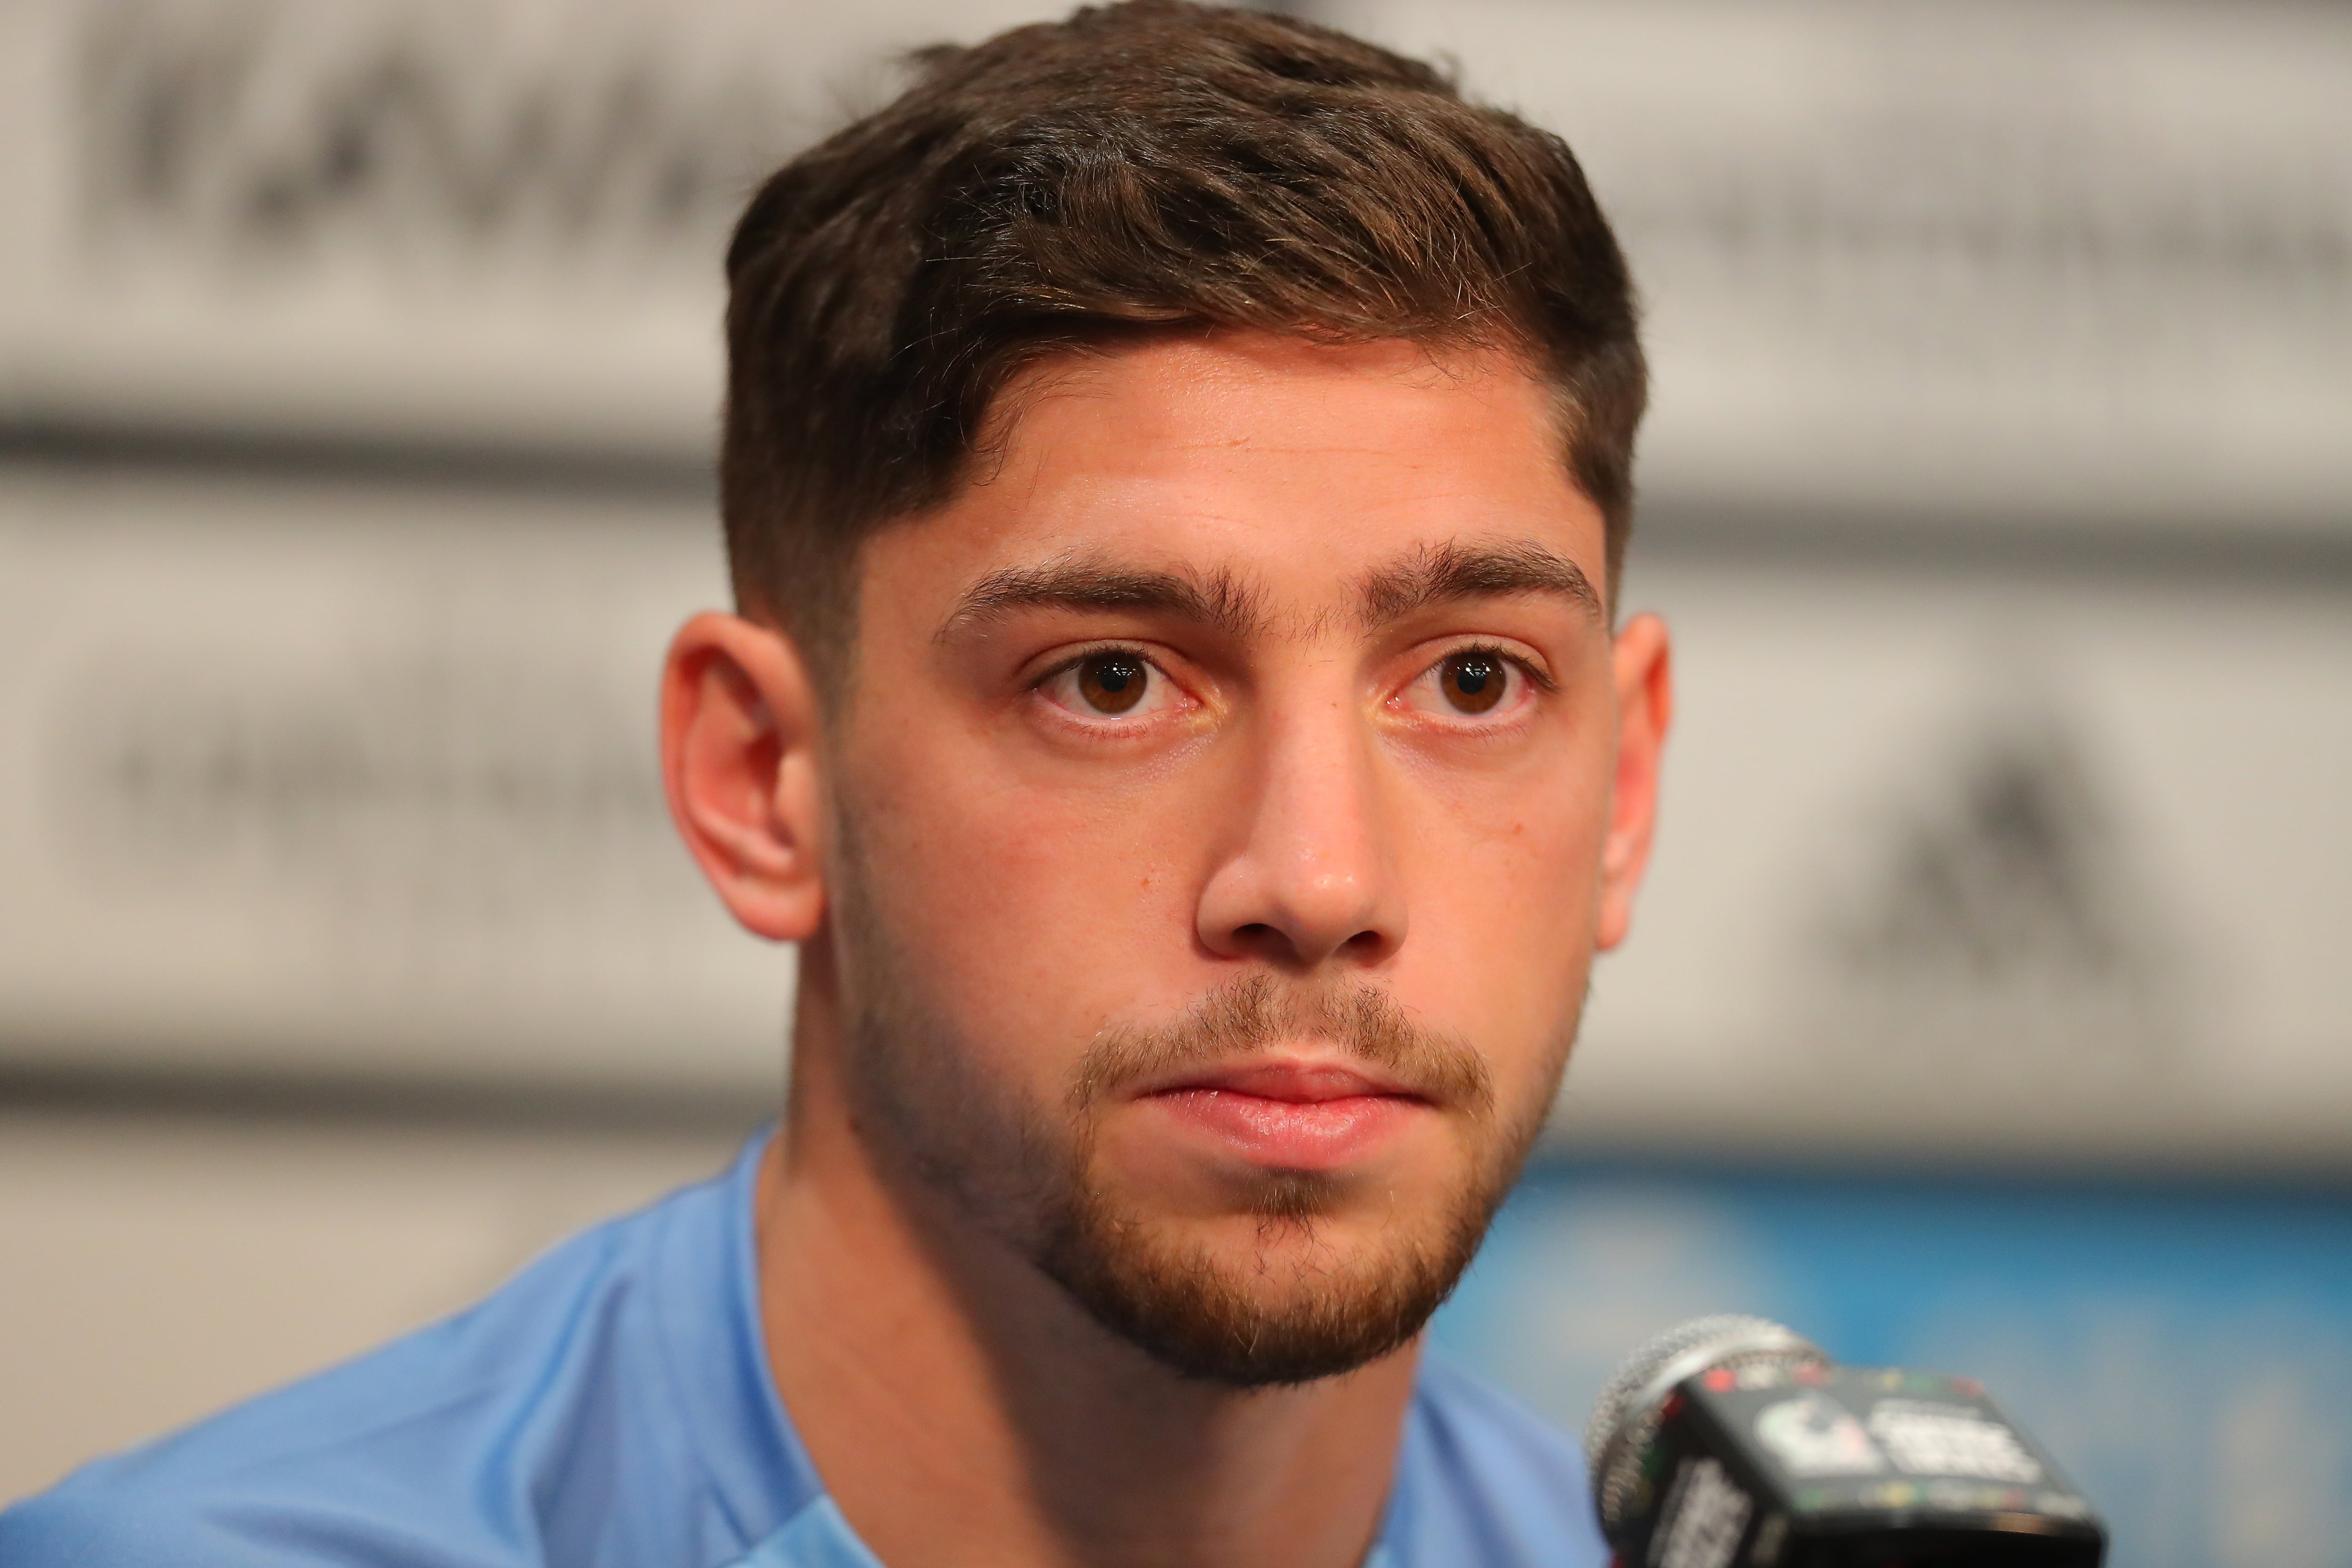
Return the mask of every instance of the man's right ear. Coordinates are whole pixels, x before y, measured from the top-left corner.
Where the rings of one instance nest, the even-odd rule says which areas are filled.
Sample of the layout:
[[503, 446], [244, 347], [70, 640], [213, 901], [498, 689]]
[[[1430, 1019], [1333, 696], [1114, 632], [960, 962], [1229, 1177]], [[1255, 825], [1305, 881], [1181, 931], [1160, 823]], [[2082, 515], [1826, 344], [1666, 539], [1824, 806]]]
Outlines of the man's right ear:
[[798, 650], [784, 635], [738, 616], [708, 612], [692, 617], [677, 633], [669, 648], [661, 686], [661, 749], [664, 783], [672, 817], [696, 861], [735, 918], [755, 934], [778, 942], [805, 940], [817, 931], [824, 910], [822, 838], [823, 809], [818, 744], [823, 731], [816, 688]]

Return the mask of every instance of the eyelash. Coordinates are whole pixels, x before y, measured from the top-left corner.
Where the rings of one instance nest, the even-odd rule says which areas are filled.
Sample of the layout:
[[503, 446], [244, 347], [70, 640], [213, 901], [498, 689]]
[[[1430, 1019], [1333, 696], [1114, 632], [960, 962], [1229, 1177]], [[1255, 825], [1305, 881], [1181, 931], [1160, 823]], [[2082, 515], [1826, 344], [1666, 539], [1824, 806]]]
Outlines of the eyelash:
[[1449, 659], [1474, 655], [1486, 656], [1511, 665], [1538, 691], [1550, 693], [1559, 689], [1556, 680], [1527, 658], [1491, 642], [1473, 642], [1445, 649], [1415, 677], [1416, 681]]
[[[1170, 675], [1165, 666], [1144, 649], [1130, 643], [1107, 642], [1078, 648], [1040, 673], [1028, 683], [1029, 696], [1055, 706], [1045, 695], [1050, 686], [1090, 661], [1113, 655], [1130, 657], [1149, 668], [1155, 682], [1166, 682], [1181, 691], [1183, 687]], [[1157, 715], [1147, 714], [1123, 724], [1117, 719], [1108, 716], [1080, 722], [1098, 732], [1116, 731], [1149, 721]]]
[[1163, 679], [1170, 679], [1164, 666], [1141, 647], [1129, 644], [1111, 642], [1085, 647], [1067, 656], [1033, 678], [1029, 684], [1030, 690], [1041, 690], [1055, 679], [1091, 660], [1112, 655], [1126, 655], [1150, 667], [1157, 677]]
[[[1558, 690], [1558, 681], [1531, 660], [1491, 641], [1477, 641], [1446, 648], [1414, 675], [1407, 687], [1424, 679], [1450, 659], [1481, 655], [1508, 665], [1538, 693], [1550, 694]], [[1034, 677], [1027, 688], [1033, 696], [1041, 697], [1053, 683], [1091, 660], [1114, 654], [1129, 656], [1150, 668], [1157, 680], [1173, 681], [1163, 666], [1143, 649], [1131, 644], [1111, 642], [1090, 646], [1075, 651]], [[1116, 723], [1100, 723], [1099, 728], [1116, 728]]]

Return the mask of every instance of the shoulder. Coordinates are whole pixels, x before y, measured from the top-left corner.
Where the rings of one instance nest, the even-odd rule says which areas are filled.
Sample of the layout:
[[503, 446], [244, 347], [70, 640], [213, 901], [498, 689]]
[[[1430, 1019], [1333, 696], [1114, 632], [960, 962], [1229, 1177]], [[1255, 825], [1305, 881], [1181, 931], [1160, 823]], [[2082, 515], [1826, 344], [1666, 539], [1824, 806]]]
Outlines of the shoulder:
[[679, 1418], [663, 1374], [647, 1288], [667, 1222], [709, 1190], [698, 1188], [581, 1235], [545, 1255], [478, 1306], [356, 1360], [256, 1399], [184, 1430], [79, 1470], [50, 1491], [0, 1512], [0, 1560], [14, 1568], [114, 1568], [140, 1564], [269, 1568], [501, 1568], [545, 1561], [574, 1497], [605, 1510], [621, 1472], [675, 1469]]
[[1525, 1405], [1440, 1354], [1431, 1352], [1422, 1369], [1401, 1455], [1396, 1568], [1456, 1563], [1489, 1568], [1599, 1568], [1610, 1558], [1591, 1511], [1584, 1457], [1568, 1435]]

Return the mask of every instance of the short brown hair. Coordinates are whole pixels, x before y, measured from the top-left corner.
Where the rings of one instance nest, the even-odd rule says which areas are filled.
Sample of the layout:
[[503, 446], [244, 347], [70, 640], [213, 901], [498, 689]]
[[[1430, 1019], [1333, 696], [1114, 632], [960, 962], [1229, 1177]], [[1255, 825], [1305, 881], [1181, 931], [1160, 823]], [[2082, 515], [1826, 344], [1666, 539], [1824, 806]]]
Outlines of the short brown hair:
[[728, 251], [730, 377], [721, 459], [721, 503], [736, 596], [746, 612], [782, 622], [825, 675], [848, 639], [857, 545], [877, 525], [944, 503], [965, 474], [998, 393], [1039, 360], [1156, 333], [1241, 327], [1349, 342], [1398, 336], [1442, 345], [1507, 346], [1558, 388], [1571, 472], [1605, 517], [1612, 594], [1632, 517], [1632, 446], [1647, 392], [1631, 282], [1619, 247], [1567, 145], [1507, 112], [1469, 103], [1437, 68], [1297, 19], [1161, 0], [1134, 0], [918, 56], [919, 77], [901, 97], [789, 162], [752, 199]]

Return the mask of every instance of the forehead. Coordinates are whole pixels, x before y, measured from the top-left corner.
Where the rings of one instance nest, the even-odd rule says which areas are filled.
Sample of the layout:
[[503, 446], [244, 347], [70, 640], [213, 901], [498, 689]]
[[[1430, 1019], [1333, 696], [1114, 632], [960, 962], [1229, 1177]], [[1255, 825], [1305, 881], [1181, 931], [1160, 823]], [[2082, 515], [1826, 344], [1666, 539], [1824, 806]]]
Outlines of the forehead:
[[1515, 357], [1497, 351], [1438, 352], [1403, 341], [1340, 345], [1240, 332], [1165, 340], [1053, 362], [1016, 381], [1001, 400], [976, 475], [949, 504], [910, 526], [881, 534], [868, 588], [914, 589], [910, 573], [950, 592], [992, 574], [1072, 558], [1221, 574], [1274, 602], [1307, 608], [1360, 593], [1365, 571], [1426, 551], [1534, 543], [1574, 563], [1597, 585], [1603, 571], [1603, 521], [1571, 479], [1554, 395]]

